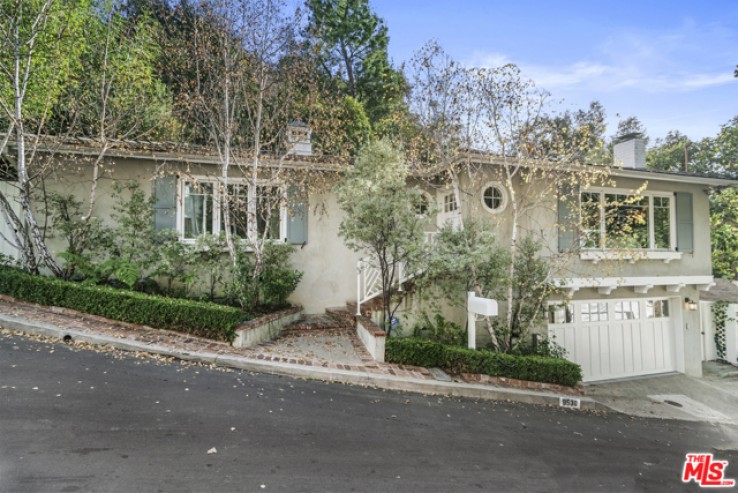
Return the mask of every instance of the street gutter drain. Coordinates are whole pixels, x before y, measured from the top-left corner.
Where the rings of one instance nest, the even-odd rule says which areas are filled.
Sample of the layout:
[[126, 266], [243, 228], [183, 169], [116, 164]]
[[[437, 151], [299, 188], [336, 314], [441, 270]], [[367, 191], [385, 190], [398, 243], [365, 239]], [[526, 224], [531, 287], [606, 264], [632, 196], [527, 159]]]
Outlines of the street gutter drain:
[[63, 342], [68, 344], [73, 342], [73, 339], [71, 335], [67, 334], [62, 338]]
[[664, 403], [677, 407], [681, 408], [683, 405], [677, 402], [669, 400], [664, 400]]

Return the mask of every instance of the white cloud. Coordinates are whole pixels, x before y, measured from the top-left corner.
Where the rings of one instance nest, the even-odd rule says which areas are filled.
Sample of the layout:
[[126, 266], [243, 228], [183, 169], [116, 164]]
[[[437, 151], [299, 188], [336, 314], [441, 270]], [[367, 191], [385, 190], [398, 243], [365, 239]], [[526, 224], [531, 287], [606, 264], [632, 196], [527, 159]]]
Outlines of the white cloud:
[[469, 65], [491, 67], [514, 63], [539, 86], [553, 92], [588, 91], [603, 93], [625, 89], [638, 90], [645, 93], [678, 92], [687, 92], [736, 82], [733, 76], [732, 57], [724, 53], [715, 53], [715, 44], [729, 47], [734, 35], [716, 27], [698, 26], [686, 20], [683, 25], [669, 31], [659, 32], [634, 31], [613, 33], [601, 40], [592, 40], [589, 51], [577, 55], [581, 58], [563, 65], [539, 64], [517, 59], [507, 54], [476, 52], [465, 62]]

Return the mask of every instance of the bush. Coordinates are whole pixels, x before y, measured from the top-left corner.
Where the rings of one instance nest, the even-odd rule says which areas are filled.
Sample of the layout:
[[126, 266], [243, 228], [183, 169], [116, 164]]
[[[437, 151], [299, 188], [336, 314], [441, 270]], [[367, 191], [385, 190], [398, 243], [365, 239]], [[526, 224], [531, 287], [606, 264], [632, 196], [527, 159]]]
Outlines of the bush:
[[235, 336], [234, 327], [246, 318], [241, 310], [211, 303], [161, 297], [104, 287], [80, 284], [42, 276], [33, 276], [15, 268], [0, 267], [0, 292], [18, 299], [39, 304], [63, 307], [116, 320], [187, 333], [216, 340], [231, 341]]
[[295, 249], [292, 245], [268, 243], [264, 245], [263, 262], [257, 274], [253, 253], [239, 252], [234, 273], [233, 279], [227, 289], [229, 296], [246, 310], [252, 311], [258, 308], [265, 308], [275, 310], [285, 308], [288, 304], [287, 300], [289, 296], [297, 287], [304, 273], [292, 268], [290, 264], [290, 257]]
[[386, 340], [385, 357], [386, 362], [428, 367], [439, 367], [453, 374], [471, 373], [570, 386], [575, 386], [582, 378], [580, 366], [567, 360], [534, 356], [521, 356], [501, 353], [485, 350], [474, 350], [456, 346], [449, 346], [425, 339], [411, 338], [390, 338]]
[[421, 317], [419, 321], [413, 329], [413, 336], [438, 342], [443, 344], [461, 346], [466, 345], [466, 330], [457, 324], [447, 320], [441, 314], [436, 314], [432, 322], [425, 312]]

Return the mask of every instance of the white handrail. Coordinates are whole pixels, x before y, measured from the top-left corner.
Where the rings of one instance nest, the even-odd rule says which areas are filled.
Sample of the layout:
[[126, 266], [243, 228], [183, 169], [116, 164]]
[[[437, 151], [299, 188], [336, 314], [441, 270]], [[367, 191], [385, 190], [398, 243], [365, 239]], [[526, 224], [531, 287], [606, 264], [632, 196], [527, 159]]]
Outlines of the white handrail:
[[[381, 270], [376, 261], [373, 257], [368, 256], [361, 259], [357, 262], [357, 308], [356, 315], [360, 317], [361, 313], [360, 308], [362, 304], [382, 293], [382, 287]], [[405, 274], [406, 266], [404, 262], [398, 262], [396, 268], [396, 275], [390, 284], [390, 288], [396, 282], [398, 287], [398, 291], [402, 291], [402, 284], [413, 277], [413, 274]], [[424, 239], [426, 244], [434, 244], [437, 232], [424, 232]]]

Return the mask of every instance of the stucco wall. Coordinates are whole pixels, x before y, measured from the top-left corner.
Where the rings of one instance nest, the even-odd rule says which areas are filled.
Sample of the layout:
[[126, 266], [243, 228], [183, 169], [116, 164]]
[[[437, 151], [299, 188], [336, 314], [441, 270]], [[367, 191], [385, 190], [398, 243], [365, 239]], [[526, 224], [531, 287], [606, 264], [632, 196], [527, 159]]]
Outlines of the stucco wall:
[[[690, 276], [711, 275], [711, 262], [708, 187], [704, 185], [623, 178], [615, 178], [607, 187], [637, 191], [645, 184], [644, 192], [690, 192], [693, 198], [694, 253], [682, 253], [682, 258], [667, 263], [662, 260], [638, 259], [633, 263], [629, 259], [592, 261], [581, 259], [575, 252], [561, 262], [561, 277], [632, 277], [685, 275]], [[547, 257], [558, 257], [557, 198], [551, 186], [538, 183], [524, 183], [517, 179], [514, 183], [515, 191], [521, 203], [536, 203], [535, 207], [526, 209], [519, 222], [519, 233], [521, 237], [529, 234], [543, 243], [541, 255]], [[510, 245], [512, 205], [507, 191], [508, 199], [506, 208], [499, 213], [491, 213], [482, 206], [482, 192], [486, 183], [495, 181], [505, 183], [498, 172], [484, 170], [470, 180], [468, 176], [462, 176], [462, 215], [465, 221], [471, 219], [485, 223], [494, 229], [502, 246]], [[442, 194], [451, 192], [448, 188], [438, 190], [439, 202], [442, 206]]]
[[302, 305], [306, 313], [319, 313], [328, 307], [344, 306], [347, 301], [356, 301], [357, 263], [361, 255], [348, 249], [338, 234], [339, 226], [343, 217], [343, 213], [338, 206], [334, 193], [328, 193], [322, 198], [320, 207], [316, 202], [316, 197], [310, 197], [310, 212], [308, 220], [308, 240], [304, 247], [298, 247], [293, 257], [293, 264], [304, 272], [303, 279], [290, 299], [295, 303]]
[[[305, 313], [321, 313], [326, 307], [339, 306], [356, 299], [356, 265], [360, 255], [349, 250], [338, 235], [338, 229], [343, 216], [337, 204], [335, 194], [329, 192], [309, 197], [308, 240], [304, 246], [297, 246], [292, 258], [294, 266], [304, 272], [303, 279], [289, 300], [293, 303], [303, 306]], [[114, 224], [112, 217], [116, 201], [113, 196], [114, 184], [135, 181], [149, 197], [152, 190], [152, 179], [163, 164], [147, 159], [118, 158], [106, 160], [104, 177], [99, 181], [93, 215], [110, 224]], [[64, 172], [60, 172], [47, 182], [47, 191], [73, 195], [83, 202], [85, 211], [89, 198], [92, 175], [91, 161], [85, 159], [69, 162]], [[191, 165], [176, 162], [166, 164], [166, 169], [201, 176], [216, 176], [217, 170], [215, 165]], [[66, 246], [63, 238], [56, 236], [48, 241], [54, 256], [63, 251]], [[230, 176], [237, 177], [244, 175], [234, 169]]]
[[[308, 221], [308, 241], [303, 247], [298, 246], [293, 258], [294, 265], [305, 273], [290, 301], [303, 306], [306, 313], [322, 312], [325, 307], [338, 306], [356, 299], [356, 264], [361, 255], [349, 250], [337, 234], [342, 215], [332, 191], [310, 197]], [[695, 253], [685, 253], [681, 260], [674, 260], [668, 264], [658, 260], [640, 260], [634, 263], [626, 261], [602, 261], [596, 264], [573, 255], [569, 257], [567, 265], [561, 272], [561, 277], [631, 277], [689, 275], [710, 275], [711, 271], [708, 212], [708, 197], [702, 185], [681, 184], [653, 181], [647, 184], [646, 190], [673, 192], [682, 191], [693, 193]], [[104, 178], [100, 181], [94, 214], [108, 222], [113, 211], [114, 200], [112, 195], [114, 181], [137, 180], [148, 195], [151, 191], [151, 180], [162, 163], [151, 159], [117, 158], [107, 160]], [[500, 245], [509, 245], [511, 206], [509, 190], [506, 208], [499, 214], [490, 213], [483, 207], [481, 193], [487, 182], [504, 182], [498, 170], [487, 168], [472, 179], [462, 175], [462, 215], [467, 219], [471, 217], [488, 224], [497, 232]], [[534, 184], [523, 184], [518, 179], [515, 183], [515, 193], [522, 197], [534, 197], [539, 206], [528, 211], [521, 220], [521, 232], [530, 232], [544, 243], [543, 256], [556, 256], [558, 247], [556, 224], [556, 198], [552, 192], [545, 193]], [[57, 173], [48, 183], [47, 190], [73, 194], [83, 202], [87, 201], [92, 176], [90, 160], [71, 160], [66, 171]], [[197, 166], [176, 161], [168, 163], [167, 167], [197, 174], [212, 175], [216, 174], [216, 165]], [[643, 184], [643, 180], [618, 178], [613, 185], [618, 188], [637, 189]], [[452, 189], [440, 187], [426, 188], [442, 209], [443, 195]], [[459, 324], [465, 323], [465, 313], [445, 307], [441, 310]], [[56, 254], [64, 249], [63, 239], [57, 237], [50, 240], [50, 246]], [[576, 294], [593, 299], [598, 297], [596, 290]], [[632, 288], [627, 295], [633, 297]], [[611, 296], [619, 296], [617, 291]]]

